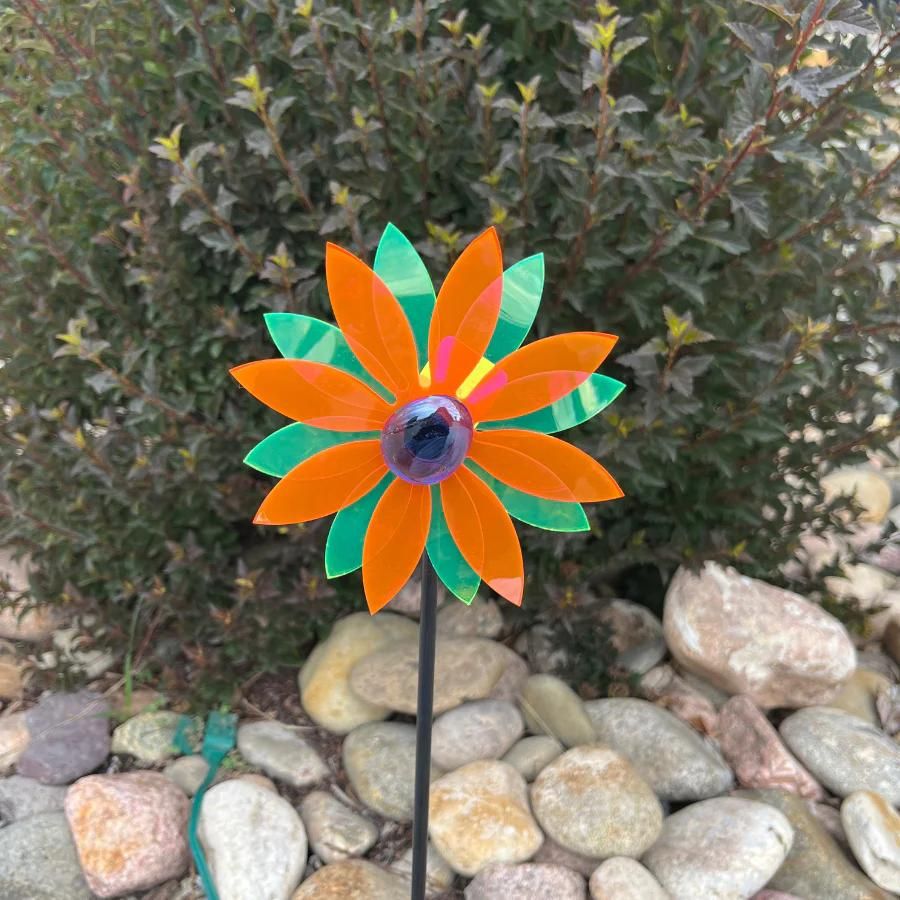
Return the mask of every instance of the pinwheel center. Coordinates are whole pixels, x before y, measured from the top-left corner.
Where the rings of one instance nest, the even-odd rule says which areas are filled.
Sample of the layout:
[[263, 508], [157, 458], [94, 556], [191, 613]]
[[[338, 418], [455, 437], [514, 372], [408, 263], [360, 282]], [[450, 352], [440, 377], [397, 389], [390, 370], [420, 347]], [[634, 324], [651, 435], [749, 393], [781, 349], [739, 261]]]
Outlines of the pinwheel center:
[[467, 454], [472, 441], [473, 425], [470, 413], [460, 401], [449, 396], [435, 395], [415, 400], [401, 407], [387, 421], [381, 433], [381, 448], [386, 464], [399, 477], [408, 483], [427, 485], [438, 483], [448, 477], [461, 465]]

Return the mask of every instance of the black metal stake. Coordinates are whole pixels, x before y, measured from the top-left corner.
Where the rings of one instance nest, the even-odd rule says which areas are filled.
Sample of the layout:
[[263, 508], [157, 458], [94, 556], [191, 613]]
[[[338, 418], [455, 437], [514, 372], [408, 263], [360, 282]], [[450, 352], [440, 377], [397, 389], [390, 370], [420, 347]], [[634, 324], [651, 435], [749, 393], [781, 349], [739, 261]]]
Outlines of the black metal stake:
[[432, 728], [435, 663], [437, 587], [436, 574], [427, 554], [423, 553], [421, 568], [421, 596], [416, 734], [415, 781], [413, 824], [413, 846], [411, 900], [426, 900], [426, 881]]

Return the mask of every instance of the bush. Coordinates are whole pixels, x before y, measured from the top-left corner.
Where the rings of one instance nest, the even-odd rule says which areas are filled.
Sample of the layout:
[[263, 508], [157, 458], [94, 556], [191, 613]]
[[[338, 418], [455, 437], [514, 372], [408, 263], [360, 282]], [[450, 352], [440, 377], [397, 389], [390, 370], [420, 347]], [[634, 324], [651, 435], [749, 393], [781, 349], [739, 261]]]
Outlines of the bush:
[[100, 613], [111, 642], [135, 637], [147, 670], [198, 671], [208, 683], [301, 658], [316, 628], [335, 616], [335, 603], [360, 605], [359, 583], [323, 581], [324, 525], [269, 530], [252, 527], [250, 517], [270, 483], [241, 466], [243, 453], [281, 422], [230, 382], [229, 365], [275, 354], [264, 334], [262, 312], [285, 309], [328, 316], [322, 262], [326, 238], [369, 257], [389, 219], [411, 236], [438, 277], [470, 237], [492, 222], [501, 230], [508, 261], [543, 250], [548, 274], [539, 334], [585, 328], [612, 331], [623, 338], [605, 372], [628, 381], [629, 391], [574, 439], [605, 462], [626, 490], [626, 500], [589, 509], [593, 533], [564, 539], [527, 529], [532, 613], [544, 594], [560, 605], [584, 587], [651, 600], [677, 564], [714, 557], [772, 579], [802, 530], [828, 525], [833, 510], [791, 496], [818, 498], [817, 472], [886, 445], [897, 426], [882, 407], [884, 376], [897, 362], [896, 231], [889, 225], [896, 170], [897, 9], [893, 0], [795, 0], [623, 2], [620, 7], [542, 0], [472, 4], [410, 0], [395, 5], [271, 0], [84, 3], [22, 0], [1, 14], [4, 55], [0, 101], [0, 269], [2, 273], [3, 541], [34, 558], [33, 598]]

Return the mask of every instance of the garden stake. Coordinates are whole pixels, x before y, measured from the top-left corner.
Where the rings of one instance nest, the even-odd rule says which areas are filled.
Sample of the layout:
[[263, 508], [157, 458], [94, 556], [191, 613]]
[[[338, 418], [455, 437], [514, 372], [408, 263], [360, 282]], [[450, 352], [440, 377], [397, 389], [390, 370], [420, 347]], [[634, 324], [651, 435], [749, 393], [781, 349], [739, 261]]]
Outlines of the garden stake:
[[423, 554], [421, 564], [421, 595], [419, 637], [418, 689], [417, 700], [415, 770], [415, 786], [413, 824], [413, 848], [411, 900], [424, 900], [426, 892], [427, 854], [434, 684], [435, 669], [437, 585], [435, 571], [427, 555]]

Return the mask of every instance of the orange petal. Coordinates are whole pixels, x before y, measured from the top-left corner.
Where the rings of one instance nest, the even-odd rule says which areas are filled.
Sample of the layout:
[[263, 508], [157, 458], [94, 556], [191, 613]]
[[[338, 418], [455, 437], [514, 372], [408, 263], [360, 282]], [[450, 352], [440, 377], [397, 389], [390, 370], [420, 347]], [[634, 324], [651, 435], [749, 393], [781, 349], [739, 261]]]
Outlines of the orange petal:
[[371, 375], [399, 399], [418, 388], [418, 365], [414, 336], [402, 307], [381, 279], [364, 263], [352, 254], [332, 243], [326, 245], [326, 279], [331, 304], [336, 320], [353, 352]]
[[521, 548], [515, 529], [507, 512], [494, 492], [472, 470], [462, 467], [453, 475], [440, 483], [441, 501], [449, 530], [465, 560], [493, 590], [515, 605], [521, 606], [524, 585], [524, 572]]
[[602, 465], [578, 448], [555, 437], [530, 431], [510, 429], [475, 433], [469, 454], [470, 458], [492, 475], [511, 487], [544, 499], [567, 502], [596, 502], [614, 499], [624, 496], [622, 490]]
[[374, 487], [387, 471], [377, 439], [351, 442], [325, 449], [299, 464], [277, 483], [264, 500], [254, 519], [254, 524], [269, 525], [297, 524], [332, 514], [353, 503]]
[[248, 363], [231, 369], [231, 375], [255, 397], [276, 411], [292, 419], [321, 428], [338, 431], [380, 430], [391, 411], [391, 407], [365, 384], [347, 373], [321, 363], [288, 359], [274, 359]]
[[366, 533], [363, 550], [363, 585], [370, 613], [376, 613], [396, 595], [411, 576], [423, 553], [429, 530], [431, 515], [431, 492], [427, 486], [411, 484], [397, 478], [389, 486], [375, 508]]
[[466, 403], [475, 421], [493, 421], [527, 414], [552, 403], [569, 393], [585, 381], [604, 360], [618, 339], [613, 335], [590, 332], [575, 332], [549, 337], [529, 344], [515, 351], [493, 367], [467, 397]]
[[[465, 348], [478, 360], [482, 357], [494, 332], [499, 314], [502, 291], [502, 253], [498, 236], [495, 228], [489, 228], [467, 246], [451, 268], [439, 292], [432, 318], [429, 336], [429, 360], [434, 385], [436, 367], [440, 368], [440, 350], [448, 338], [452, 338]], [[442, 387], [452, 393], [469, 372], [465, 372], [451, 388]], [[446, 377], [446, 385], [451, 385], [451, 379]]]

